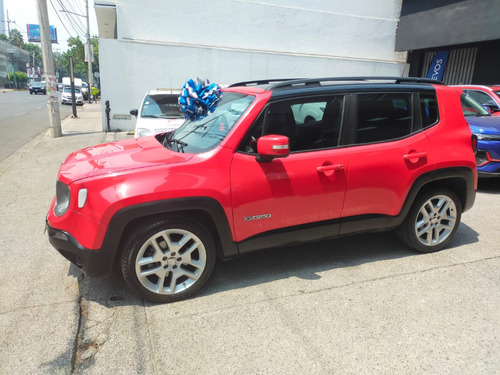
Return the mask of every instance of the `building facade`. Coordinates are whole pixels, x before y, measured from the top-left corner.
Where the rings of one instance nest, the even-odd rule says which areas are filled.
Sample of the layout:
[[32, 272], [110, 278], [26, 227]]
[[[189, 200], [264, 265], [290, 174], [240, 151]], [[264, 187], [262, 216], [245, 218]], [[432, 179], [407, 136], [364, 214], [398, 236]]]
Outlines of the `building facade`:
[[[16, 72], [20, 71], [26, 73], [26, 64], [29, 60], [29, 54], [28, 52], [0, 40], [0, 88], [14, 88], [15, 84], [9, 81], [8, 76], [8, 72]], [[19, 84], [17, 88], [27, 87], [25, 83], [23, 84]]]
[[[131, 109], [138, 108], [145, 92], [157, 88], [180, 89], [187, 79], [201, 77], [224, 85], [239, 81], [270, 78], [301, 78], [325, 76], [380, 75], [399, 76], [408, 74], [407, 53], [395, 51], [396, 31], [401, 10], [401, 0], [353, 0], [348, 2], [325, 0], [309, 2], [301, 0], [228, 0], [179, 2], [159, 0], [152, 0], [145, 3], [132, 0], [95, 0], [95, 8], [99, 30], [99, 44], [101, 100], [110, 104], [110, 129], [133, 130], [136, 119], [128, 114]], [[103, 110], [103, 128], [108, 128], [107, 119]]]
[[447, 84], [500, 84], [500, 25], [499, 21], [500, 9], [500, 1], [496, 0], [403, 0], [401, 14], [396, 40], [396, 51], [408, 51], [408, 62], [410, 66], [410, 76], [425, 77], [439, 76], [442, 81]]

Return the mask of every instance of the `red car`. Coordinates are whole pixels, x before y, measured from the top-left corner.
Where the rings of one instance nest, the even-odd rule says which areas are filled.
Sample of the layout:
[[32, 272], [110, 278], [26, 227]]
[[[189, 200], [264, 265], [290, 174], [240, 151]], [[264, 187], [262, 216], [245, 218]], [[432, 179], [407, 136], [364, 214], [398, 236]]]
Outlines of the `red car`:
[[[159, 302], [171, 302], [191, 296], [203, 286], [211, 274], [217, 258], [226, 259], [257, 250], [364, 232], [396, 229], [398, 236], [408, 246], [420, 252], [438, 251], [449, 244], [460, 223], [462, 213], [473, 206], [477, 184], [477, 171], [474, 153], [476, 142], [462, 113], [458, 90], [427, 79], [356, 77], [245, 82], [224, 89], [214, 110], [201, 119], [189, 120], [173, 132], [90, 147], [70, 154], [61, 166], [57, 177], [56, 194], [48, 212], [47, 223], [50, 242], [60, 253], [91, 276], [106, 276], [118, 264], [129, 287], [147, 300]], [[321, 115], [302, 116], [303, 109]]]
[[474, 99], [479, 103], [488, 109], [491, 114], [498, 116], [500, 116], [500, 86], [493, 86], [471, 85], [460, 85], [456, 86], [462, 89], [464, 93], [470, 96]]

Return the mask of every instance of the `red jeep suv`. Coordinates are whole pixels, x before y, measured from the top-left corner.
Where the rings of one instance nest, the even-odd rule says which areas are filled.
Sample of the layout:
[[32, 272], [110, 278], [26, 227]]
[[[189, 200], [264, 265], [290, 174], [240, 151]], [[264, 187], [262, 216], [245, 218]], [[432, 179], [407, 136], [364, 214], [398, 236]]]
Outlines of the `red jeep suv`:
[[215, 110], [202, 119], [187, 121], [174, 132], [89, 147], [69, 155], [58, 172], [55, 197], [46, 216], [50, 243], [64, 256], [90, 276], [106, 276], [118, 264], [129, 287], [145, 299], [158, 302], [171, 302], [191, 296], [206, 283], [218, 258], [227, 259], [252, 251], [357, 233], [393, 229], [407, 246], [422, 252], [438, 251], [448, 244], [459, 226], [461, 214], [473, 206], [477, 184], [477, 174], [474, 150], [476, 142], [462, 113], [459, 91], [438, 82], [415, 78], [352, 77], [292, 80], [270, 80], [238, 83], [223, 90]]

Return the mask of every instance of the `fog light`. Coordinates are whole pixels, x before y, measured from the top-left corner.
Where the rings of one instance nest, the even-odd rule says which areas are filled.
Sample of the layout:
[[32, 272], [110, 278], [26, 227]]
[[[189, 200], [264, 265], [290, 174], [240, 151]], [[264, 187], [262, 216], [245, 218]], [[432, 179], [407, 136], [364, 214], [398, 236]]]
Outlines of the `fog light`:
[[487, 151], [483, 150], [478, 150], [475, 156], [477, 166], [481, 166], [488, 163], [489, 161], [489, 156]]

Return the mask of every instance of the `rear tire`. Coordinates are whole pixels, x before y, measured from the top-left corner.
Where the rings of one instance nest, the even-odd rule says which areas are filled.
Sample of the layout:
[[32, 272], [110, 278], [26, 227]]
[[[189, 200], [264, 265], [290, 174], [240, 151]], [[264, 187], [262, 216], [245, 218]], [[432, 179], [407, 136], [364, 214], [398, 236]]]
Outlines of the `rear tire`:
[[197, 223], [183, 219], [166, 219], [156, 221], [144, 226], [131, 235], [125, 244], [121, 259], [121, 267], [124, 278], [129, 287], [140, 296], [150, 301], [163, 303], [172, 302], [187, 298], [199, 291], [210, 277], [215, 264], [216, 254], [214, 241], [211, 235]]
[[407, 216], [396, 232], [399, 238], [408, 246], [416, 251], [428, 253], [439, 251], [448, 245], [455, 233], [460, 223], [462, 210], [461, 202], [456, 194], [452, 190], [442, 188], [425, 192], [417, 198]]

